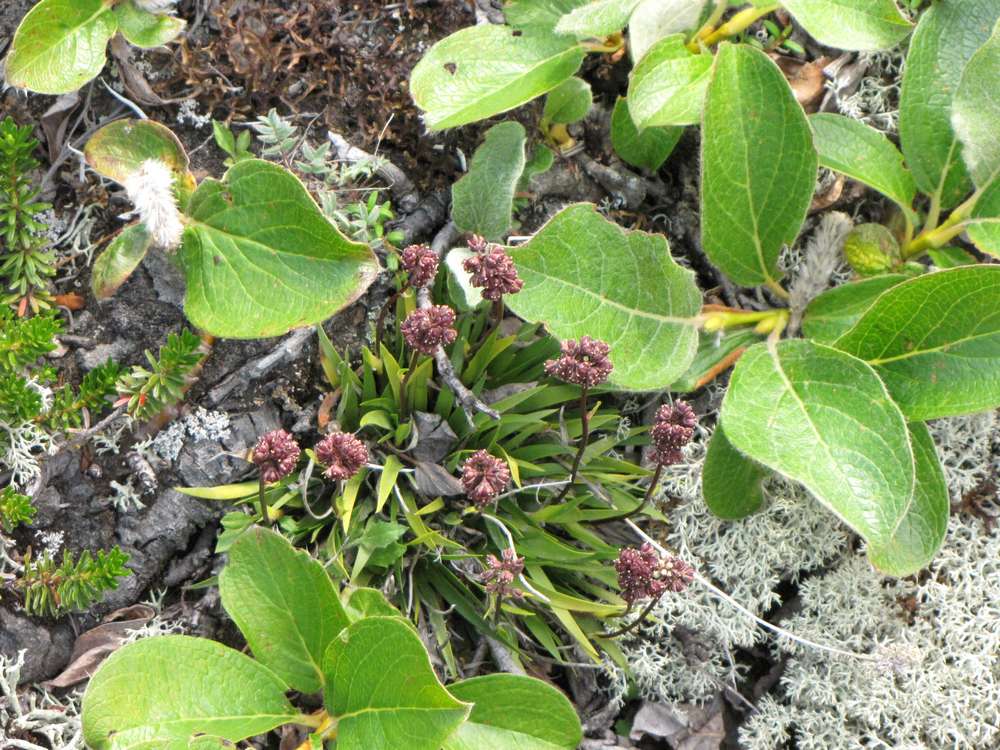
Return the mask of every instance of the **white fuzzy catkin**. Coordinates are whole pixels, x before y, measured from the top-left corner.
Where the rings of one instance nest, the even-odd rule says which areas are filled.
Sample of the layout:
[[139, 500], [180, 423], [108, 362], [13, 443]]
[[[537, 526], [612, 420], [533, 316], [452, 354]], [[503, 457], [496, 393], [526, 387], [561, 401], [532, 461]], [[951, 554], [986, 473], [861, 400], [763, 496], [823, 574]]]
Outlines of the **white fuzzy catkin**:
[[174, 177], [169, 167], [160, 160], [151, 159], [144, 162], [139, 169], [127, 178], [124, 185], [130, 199], [135, 206], [141, 220], [157, 245], [166, 249], [174, 249], [179, 246], [184, 228], [173, 191]]
[[177, 0], [133, 0], [134, 4], [142, 10], [152, 13], [162, 13], [171, 12]]

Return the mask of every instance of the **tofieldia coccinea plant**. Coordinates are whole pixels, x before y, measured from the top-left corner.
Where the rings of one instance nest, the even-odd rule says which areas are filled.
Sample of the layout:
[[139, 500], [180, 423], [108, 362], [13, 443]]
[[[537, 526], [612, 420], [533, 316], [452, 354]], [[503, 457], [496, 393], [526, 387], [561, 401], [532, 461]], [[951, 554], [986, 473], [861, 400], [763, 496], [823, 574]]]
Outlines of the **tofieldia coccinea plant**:
[[256, 159], [240, 159], [221, 179], [207, 178], [198, 185], [188, 169], [188, 157], [176, 136], [164, 126], [148, 121], [118, 120], [97, 131], [85, 147], [88, 164], [101, 175], [123, 184], [140, 220], [122, 230], [94, 262], [91, 288], [99, 299], [113, 294], [154, 246], [170, 253], [185, 273], [187, 287], [184, 310], [191, 323], [205, 333], [228, 338], [254, 338], [280, 335], [291, 329], [324, 320], [362, 295], [379, 272], [379, 263], [369, 246], [348, 240], [326, 218], [297, 177], [280, 166]]
[[[285, 725], [298, 725], [311, 731], [302, 747], [321, 747], [331, 741], [344, 748], [406, 748], [410, 750], [499, 750], [515, 747], [573, 750], [583, 737], [578, 717], [563, 693], [535, 678], [504, 674], [470, 678], [443, 685], [434, 671], [416, 628], [372, 588], [344, 588], [341, 592], [320, 563], [273, 531], [252, 527], [230, 547], [228, 563], [219, 578], [222, 603], [242, 633], [253, 657], [213, 641], [181, 635], [158, 636], [131, 643], [113, 654], [93, 676], [84, 695], [82, 716], [84, 741], [95, 750], [129, 747], [186, 748], [222, 748]], [[287, 695], [296, 690], [303, 698], [296, 707]], [[319, 711], [316, 701], [306, 699], [314, 694], [322, 699]]]
[[141, 48], [158, 47], [173, 41], [184, 29], [187, 22], [173, 15], [175, 0], [40, 0], [23, 19], [16, 32], [4, 64], [5, 80], [8, 85], [44, 94], [62, 94], [75, 91], [100, 74], [106, 63], [106, 49], [109, 41], [118, 33], [129, 43]]
[[[988, 83], [1000, 69], [1000, 6], [990, 0], [934, 5], [921, 14], [915, 30], [890, 0], [863, 3], [797, 0], [739, 8], [728, 2], [655, 3], [650, 0], [512, 0], [504, 5], [507, 26], [483, 25], [459, 31], [435, 45], [413, 71], [410, 91], [431, 129], [443, 129], [490, 117], [548, 93], [541, 124], [559, 144], [550, 126], [584, 116], [591, 100], [585, 84], [572, 78], [587, 52], [615, 55], [628, 47], [634, 60], [627, 99], [620, 101], [612, 118], [612, 141], [624, 160], [652, 170], [660, 167], [686, 125], [701, 125], [701, 244], [709, 261], [733, 283], [757, 288], [774, 307], [750, 310], [704, 306], [679, 278], [653, 291], [657, 236], [626, 233], [626, 245], [653, 253], [634, 267], [609, 252], [612, 236], [584, 206], [571, 206], [555, 216], [526, 245], [508, 250], [525, 288], [506, 303], [522, 319], [543, 323], [562, 340], [593, 336], [611, 344], [611, 384], [622, 388], [690, 390], [706, 382], [685, 378], [688, 367], [717, 372], [738, 359], [705, 466], [705, 499], [714, 513], [736, 520], [761, 507], [761, 483], [772, 471], [799, 482], [865, 540], [870, 560], [883, 573], [902, 576], [924, 568], [944, 539], [949, 506], [925, 421], [986, 410], [1000, 406], [997, 349], [1000, 327], [995, 304], [1000, 267], [977, 263], [975, 254], [949, 245], [966, 235], [983, 254], [1000, 254], [1000, 155], [990, 132], [1000, 101]], [[829, 113], [807, 117], [780, 69], [760, 48], [740, 41], [755, 23], [781, 7], [821, 43], [852, 50], [891, 48], [911, 35], [899, 108], [902, 155], [887, 137], [856, 121]], [[862, 225], [847, 237], [844, 253], [862, 279], [821, 294], [792, 295], [782, 282], [781, 250], [796, 240], [811, 202], [820, 165], [843, 173], [885, 195], [899, 207], [886, 226]], [[491, 127], [453, 192], [453, 221], [461, 230], [498, 238], [511, 226], [512, 195], [539, 160], [526, 158], [526, 132], [515, 122]], [[452, 274], [461, 278], [461, 254], [445, 261]], [[656, 296], [670, 299], [667, 311], [646, 306]], [[702, 329], [701, 347], [690, 335]]]

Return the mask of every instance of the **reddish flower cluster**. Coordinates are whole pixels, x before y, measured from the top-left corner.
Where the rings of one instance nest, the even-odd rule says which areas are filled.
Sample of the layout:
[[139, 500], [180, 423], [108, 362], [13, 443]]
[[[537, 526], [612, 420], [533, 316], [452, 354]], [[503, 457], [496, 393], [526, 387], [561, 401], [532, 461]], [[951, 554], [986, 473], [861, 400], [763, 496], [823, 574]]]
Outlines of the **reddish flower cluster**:
[[289, 475], [294, 469], [301, 453], [301, 449], [290, 434], [284, 430], [279, 429], [267, 433], [260, 437], [252, 453], [252, 461], [259, 469], [261, 477], [265, 483], [274, 483]]
[[484, 507], [497, 497], [507, 487], [511, 477], [509, 468], [504, 461], [491, 455], [486, 450], [478, 450], [469, 457], [463, 464], [461, 481], [467, 497], [479, 507]]
[[655, 463], [663, 465], [678, 463], [682, 458], [681, 449], [691, 441], [697, 421], [697, 416], [691, 406], [683, 401], [678, 401], [673, 405], [662, 405], [656, 413], [653, 425], [650, 430], [650, 435], [653, 446], [652, 458]]
[[366, 446], [358, 439], [352, 435], [341, 432], [333, 432], [322, 439], [314, 448], [318, 461], [326, 467], [323, 473], [326, 478], [333, 480], [346, 480], [353, 476], [368, 461], [369, 455]]
[[524, 558], [517, 556], [513, 548], [503, 549], [502, 560], [491, 554], [487, 556], [487, 568], [482, 575], [481, 579], [487, 592], [503, 597], [511, 594], [518, 597], [523, 596], [520, 591], [510, 588], [510, 584], [520, 576], [524, 568]]
[[500, 245], [487, 243], [480, 236], [474, 236], [468, 244], [475, 254], [464, 261], [463, 267], [471, 276], [472, 285], [482, 289], [482, 297], [491, 301], [499, 301], [504, 294], [515, 294], [523, 288], [523, 282], [519, 277], [516, 267], [512, 259]]
[[401, 265], [408, 274], [409, 285], [417, 289], [425, 287], [432, 283], [438, 271], [439, 260], [438, 256], [429, 246], [422, 244], [412, 244], [403, 250], [401, 256]]
[[609, 346], [601, 341], [584, 336], [578, 341], [568, 340], [561, 343], [561, 356], [555, 360], [548, 360], [545, 364], [545, 372], [566, 382], [578, 385], [585, 388], [595, 387], [605, 381], [613, 369], [609, 356]]
[[694, 569], [681, 559], [671, 556], [660, 556], [650, 543], [645, 543], [639, 548], [623, 548], [615, 565], [623, 598], [631, 605], [639, 600], [647, 598], [659, 598], [665, 591], [679, 592], [685, 589], [694, 578]]
[[408, 346], [415, 350], [424, 354], [431, 355], [436, 351], [438, 346], [447, 345], [453, 342], [457, 336], [457, 331], [453, 328], [456, 318], [456, 314], [452, 308], [442, 305], [436, 305], [428, 308], [415, 310], [408, 315], [401, 325], [400, 329]]

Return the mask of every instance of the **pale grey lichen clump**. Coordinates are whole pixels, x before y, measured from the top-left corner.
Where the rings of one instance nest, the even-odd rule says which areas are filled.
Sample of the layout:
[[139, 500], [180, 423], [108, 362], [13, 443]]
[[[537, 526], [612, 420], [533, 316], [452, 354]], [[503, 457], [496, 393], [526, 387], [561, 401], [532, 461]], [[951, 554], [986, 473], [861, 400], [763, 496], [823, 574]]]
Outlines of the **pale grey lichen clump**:
[[[700, 472], [709, 430], [702, 430], [683, 462], [674, 467], [663, 482], [664, 495], [679, 502], [667, 515], [670, 525], [665, 541], [739, 602], [760, 615], [781, 603], [775, 587], [782, 580], [799, 580], [797, 611], [779, 623], [799, 637], [865, 655], [864, 659], [829, 654], [762, 631], [745, 616], [694, 585], [682, 596], [665, 597], [656, 610], [656, 622], [622, 645], [641, 696], [659, 702], [704, 702], [745, 675], [734, 649], [768, 641], [774, 658], [787, 660], [778, 685], [756, 703], [740, 732], [741, 744], [750, 750], [772, 750], [791, 737], [802, 750], [839, 748], [976, 749], [1000, 745], [1000, 722], [995, 721], [1000, 700], [1000, 530], [991, 531], [980, 517], [956, 514], [951, 518], [946, 543], [924, 575], [904, 580], [887, 579], [874, 571], [861, 550], [852, 549], [847, 529], [800, 489], [776, 479], [767, 483], [768, 507], [738, 523], [719, 522], [709, 514], [700, 495]], [[994, 413], [939, 421], [931, 425], [954, 502], [995, 474], [1000, 445], [1000, 422]], [[613, 699], [621, 700], [626, 684], [623, 673], [612, 678]]]

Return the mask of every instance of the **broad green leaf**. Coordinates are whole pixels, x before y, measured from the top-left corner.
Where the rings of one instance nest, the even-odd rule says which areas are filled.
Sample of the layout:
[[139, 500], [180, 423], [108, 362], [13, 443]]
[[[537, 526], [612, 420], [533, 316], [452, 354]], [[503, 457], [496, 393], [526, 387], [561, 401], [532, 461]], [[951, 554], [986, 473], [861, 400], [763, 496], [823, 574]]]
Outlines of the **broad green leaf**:
[[996, 89], [1000, 74], [1000, 23], [993, 34], [971, 58], [963, 71], [952, 105], [952, 125], [956, 135], [962, 146], [962, 155], [974, 182], [979, 188], [985, 188], [1000, 177], [1000, 137], [997, 132], [997, 124], [1000, 119], [1000, 101]]
[[694, 359], [685, 373], [669, 386], [671, 391], [680, 392], [691, 392], [699, 389], [730, 367], [746, 348], [762, 340], [762, 336], [749, 329], [744, 328], [720, 332], [700, 332], [698, 349]]
[[464, 268], [464, 262], [473, 255], [472, 251], [465, 247], [457, 247], [449, 251], [445, 259], [445, 265], [449, 272], [449, 283], [451, 287], [453, 298], [460, 309], [469, 310], [478, 306], [483, 300], [480, 288], [472, 286], [471, 275]]
[[781, 0], [782, 4], [812, 37], [823, 44], [845, 50], [868, 50], [889, 49], [900, 43], [912, 31], [912, 25], [900, 12], [894, 0]]
[[940, 248], [933, 248], [928, 250], [927, 254], [930, 259], [937, 268], [942, 270], [967, 265], [972, 265], [977, 263], [976, 258], [967, 251], [961, 248], [953, 246], [948, 246]]
[[436, 43], [414, 68], [410, 81], [410, 90], [417, 106], [425, 112], [425, 120], [430, 130], [441, 130], [484, 119], [519, 106], [555, 88], [577, 71], [585, 55], [584, 50], [570, 38], [532, 30], [519, 31], [503, 26], [485, 24], [463, 29]]
[[672, 152], [684, 131], [682, 126], [668, 128], [650, 127], [640, 133], [631, 118], [626, 98], [618, 98], [611, 119], [611, 139], [614, 150], [621, 159], [630, 165], [655, 171], [660, 168]]
[[187, 24], [184, 20], [171, 15], [150, 13], [135, 6], [132, 1], [128, 0], [117, 5], [114, 10], [117, 17], [120, 33], [132, 44], [141, 48], [155, 48], [174, 40], [184, 29]]
[[483, 142], [476, 151], [469, 166], [469, 172], [452, 186], [452, 217], [457, 227], [464, 232], [479, 234], [492, 241], [500, 241], [512, 224], [512, 210], [515, 191], [525, 165], [525, 130], [518, 122], [502, 122], [487, 130]]
[[915, 483], [914, 454], [903, 415], [870, 364], [832, 348], [802, 340], [790, 340], [759, 344], [746, 351], [735, 369], [721, 411], [721, 424], [734, 448], [769, 468], [803, 484], [823, 504], [876, 548], [890, 546], [914, 503]]
[[292, 688], [307, 693], [317, 692], [324, 684], [322, 660], [328, 646], [349, 622], [332, 581], [322, 565], [303, 550], [296, 550], [281, 534], [255, 526], [239, 537], [230, 548], [228, 563], [220, 575], [219, 585], [222, 602], [227, 612], [240, 629], [256, 659], [269, 668]]
[[693, 124], [700, 121], [706, 92], [711, 76], [713, 56], [706, 54], [693, 54], [686, 49], [684, 35], [676, 34], [656, 42], [631, 72], [628, 94], [629, 112], [639, 131], [651, 126], [672, 126]]
[[512, 27], [523, 30], [537, 30], [552, 32], [560, 19], [577, 8], [585, 5], [591, 0], [508, 0], [503, 7], [505, 19]]
[[525, 245], [510, 250], [525, 285], [521, 292], [504, 299], [513, 312], [529, 322], [543, 322], [558, 339], [574, 339], [586, 335], [608, 342], [614, 369], [609, 380], [623, 389], [642, 391], [666, 387], [689, 366], [697, 346], [697, 332], [692, 322], [701, 304], [693, 273], [673, 261], [665, 236], [625, 230], [598, 214], [591, 204], [570, 205], [555, 216]]
[[566, 80], [547, 95], [543, 111], [543, 121], [559, 124], [570, 124], [582, 120], [588, 114], [593, 102], [593, 98], [590, 85], [578, 77], [573, 77]]
[[854, 325], [881, 294], [890, 288], [906, 280], [909, 277], [899, 274], [887, 274], [845, 284], [822, 293], [811, 301], [805, 311], [802, 323], [803, 332], [806, 337], [823, 344], [831, 344]]
[[280, 335], [293, 328], [310, 325], [327, 318], [357, 299], [377, 276], [380, 267], [371, 248], [348, 240], [325, 218], [298, 178], [281, 167], [256, 159], [239, 162], [228, 171], [222, 181], [207, 179], [201, 183], [192, 198], [180, 256], [187, 282], [185, 313], [194, 325], [211, 334], [229, 338], [257, 338]]
[[709, 259], [739, 285], [754, 286], [781, 278], [777, 263], [782, 246], [794, 242], [812, 199], [817, 171], [817, 156], [806, 117], [778, 67], [762, 52], [747, 45], [722, 44], [717, 55], [713, 76], [707, 92], [702, 131], [702, 242]]
[[970, 217], [972, 221], [967, 230], [969, 238], [982, 251], [996, 257], [1000, 257], [1000, 180], [996, 180], [985, 189], [976, 202]]
[[812, 128], [820, 165], [844, 174], [869, 186], [894, 201], [906, 214], [912, 224], [917, 225], [918, 221], [913, 209], [916, 187], [913, 177], [904, 165], [902, 155], [895, 146], [885, 135], [855, 119], [831, 113], [818, 113], [809, 118]]
[[593, 0], [586, 4], [582, 5], [560, 18], [555, 27], [556, 33], [574, 36], [578, 38], [597, 37], [605, 37], [624, 29], [634, 8], [639, 4], [640, 0]]
[[457, 699], [474, 704], [468, 719], [444, 744], [444, 750], [575, 750], [582, 739], [580, 721], [572, 705], [560, 691], [546, 683], [533, 678], [507, 674], [494, 674], [460, 681], [448, 686], [449, 692]]
[[346, 604], [346, 610], [352, 622], [373, 616], [402, 617], [401, 613], [392, 605], [388, 601], [382, 592], [376, 589], [361, 587], [351, 591], [349, 598]]
[[765, 467], [736, 450], [728, 440], [721, 426], [717, 426], [710, 440], [705, 458], [702, 477], [702, 494], [708, 508], [715, 515], [726, 520], [738, 520], [759, 510], [764, 502], [762, 482], [770, 473]]
[[97, 299], [105, 299], [113, 295], [136, 269], [152, 246], [152, 238], [143, 224], [137, 223], [124, 228], [111, 242], [105, 250], [94, 260], [91, 276], [91, 289]]
[[117, 20], [110, 8], [111, 0], [41, 0], [24, 17], [15, 34], [4, 66], [7, 85], [53, 95], [75, 91], [98, 75], [105, 65], [107, 43], [117, 30]]
[[84, 151], [88, 165], [104, 177], [123, 183], [148, 160], [160, 160], [179, 176], [187, 172], [189, 161], [185, 149], [175, 134], [165, 126], [150, 120], [121, 119], [113, 122], [97, 131], [87, 142]]
[[912, 506], [895, 530], [890, 540], [883, 544], [868, 543], [867, 554], [877, 569], [886, 574], [900, 577], [913, 574], [925, 567], [940, 548], [946, 534], [950, 508], [949, 494], [939, 457], [927, 428], [923, 423], [911, 422], [908, 426], [915, 459], [916, 485]]
[[235, 742], [257, 735], [294, 720], [299, 715], [285, 697], [288, 686], [266, 667], [235, 650], [210, 640], [179, 635], [169, 635], [140, 640], [125, 646], [110, 656], [92, 678], [84, 695], [82, 722], [84, 739], [91, 750], [186, 750], [190, 739], [201, 733]]
[[519, 190], [529, 190], [531, 185], [531, 181], [534, 177], [545, 173], [553, 166], [555, 159], [555, 154], [549, 147], [543, 144], [537, 144], [532, 152], [530, 157], [527, 161], [519, 182]]
[[971, 185], [961, 157], [961, 148], [951, 127], [952, 100], [959, 86], [961, 74], [970, 58], [988, 39], [1000, 15], [1000, 4], [993, 0], [962, 0], [962, 2], [936, 2], [923, 12], [911, 41], [903, 77], [900, 104], [899, 132], [903, 154], [921, 192], [931, 195], [940, 190], [941, 206], [946, 209], [957, 205], [970, 191]]
[[693, 31], [698, 25], [707, 0], [642, 0], [630, 18], [628, 31], [629, 53], [634, 64], [640, 61], [655, 43], [675, 33]]
[[325, 707], [338, 722], [337, 750], [371, 750], [375, 748], [405, 748], [409, 750], [440, 750], [442, 744], [469, 715], [470, 706], [453, 698], [438, 681], [419, 636], [401, 618], [371, 617], [347, 627], [330, 646], [325, 659], [328, 688], [325, 693]]
[[912, 420], [924, 420], [983, 411], [1000, 405], [1000, 265], [972, 265], [936, 272], [908, 280], [883, 293], [850, 330], [833, 343], [839, 349], [868, 362], [875, 368], [905, 415]]

